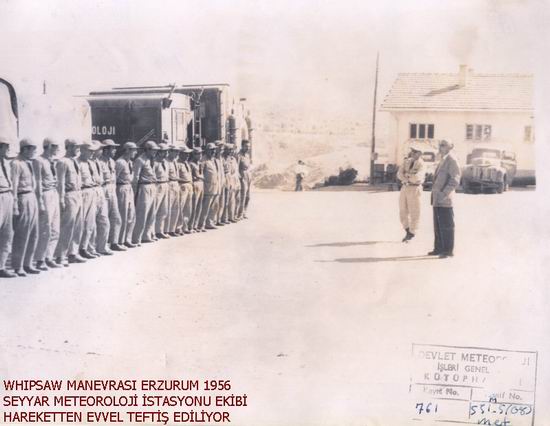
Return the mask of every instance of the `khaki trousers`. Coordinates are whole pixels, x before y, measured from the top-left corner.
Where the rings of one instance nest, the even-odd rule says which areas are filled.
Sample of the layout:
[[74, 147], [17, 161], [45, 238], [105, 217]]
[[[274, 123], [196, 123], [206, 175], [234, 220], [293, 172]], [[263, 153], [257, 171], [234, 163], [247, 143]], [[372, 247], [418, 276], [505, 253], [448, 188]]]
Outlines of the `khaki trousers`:
[[83, 225], [82, 192], [79, 190], [66, 193], [64, 197], [65, 208], [61, 210], [61, 221], [59, 242], [55, 254], [55, 258], [61, 258], [62, 261], [66, 260], [68, 255], [72, 255], [77, 254], [81, 238]]
[[0, 270], [5, 269], [7, 260], [12, 247], [13, 239], [13, 195], [11, 191], [0, 193]]
[[52, 189], [42, 193], [42, 197], [44, 205], [44, 210], [39, 212], [39, 236], [35, 256], [35, 261], [43, 261], [46, 259], [53, 259], [54, 253], [58, 243], [60, 230], [60, 208], [59, 195], [56, 189]]
[[121, 219], [121, 225], [118, 240], [118, 244], [131, 243], [134, 228], [136, 219], [135, 204], [133, 188], [129, 183], [125, 185], [120, 185], [116, 187], [118, 207]]
[[19, 214], [14, 217], [13, 225], [14, 229], [12, 255], [12, 266], [15, 271], [20, 270], [22, 266], [31, 267], [38, 239], [38, 203], [34, 192], [30, 192], [25, 194], [21, 194], [17, 196], [18, 210]]
[[119, 209], [116, 187], [115, 183], [111, 183], [103, 187], [104, 192], [107, 204], [109, 223], [110, 225], [109, 229], [108, 242], [110, 244], [117, 244], [119, 240], [119, 236], [121, 228], [121, 217]]
[[156, 184], [138, 185], [137, 190], [135, 207], [136, 213], [136, 221], [133, 233], [133, 243], [141, 243], [143, 239], [148, 239], [151, 237], [146, 233], [154, 228], [155, 216], [154, 217], [156, 186]]
[[408, 229], [411, 233], [415, 234], [418, 227], [420, 216], [420, 208], [422, 189], [421, 185], [414, 186], [410, 185], [403, 185], [399, 197], [399, 211], [401, 224], [405, 230]]
[[180, 213], [178, 218], [178, 222], [177, 229], [183, 231], [190, 231], [192, 227], [193, 201], [193, 183], [181, 183], [180, 186]]
[[169, 186], [168, 182], [164, 183], [157, 184], [157, 189], [155, 205], [155, 233], [165, 233], [167, 229], [167, 223], [169, 203]]
[[180, 184], [176, 181], [169, 181], [168, 202], [169, 206], [168, 209], [167, 230], [172, 233], [176, 231], [176, 228], [178, 223], [181, 210], [180, 200], [181, 198]]

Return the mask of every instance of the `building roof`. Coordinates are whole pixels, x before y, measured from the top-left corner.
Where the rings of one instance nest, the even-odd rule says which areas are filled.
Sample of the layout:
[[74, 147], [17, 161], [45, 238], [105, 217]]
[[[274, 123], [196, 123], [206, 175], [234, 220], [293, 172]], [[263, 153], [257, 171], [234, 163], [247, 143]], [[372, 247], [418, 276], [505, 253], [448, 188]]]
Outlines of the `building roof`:
[[450, 74], [406, 73], [399, 74], [392, 87], [383, 101], [381, 108], [386, 111], [410, 110], [463, 111], [530, 111], [534, 108], [532, 103], [533, 91], [533, 76], [522, 74], [474, 74], [471, 70], [463, 73]]

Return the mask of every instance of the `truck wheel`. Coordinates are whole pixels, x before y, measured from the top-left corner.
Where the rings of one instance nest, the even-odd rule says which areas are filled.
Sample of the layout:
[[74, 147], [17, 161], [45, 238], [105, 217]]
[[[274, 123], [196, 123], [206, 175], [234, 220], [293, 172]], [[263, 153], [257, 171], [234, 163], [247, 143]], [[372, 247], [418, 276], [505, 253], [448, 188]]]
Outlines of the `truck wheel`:
[[504, 192], [508, 191], [509, 188], [507, 176], [505, 175], [503, 179], [503, 190]]
[[500, 194], [504, 192], [505, 184], [504, 182], [500, 183], [499, 183], [496, 189], [496, 193], [499, 193]]
[[473, 191], [469, 183], [468, 182], [464, 182], [462, 183], [463, 191], [464, 193], [468, 194], [472, 194], [473, 192]]

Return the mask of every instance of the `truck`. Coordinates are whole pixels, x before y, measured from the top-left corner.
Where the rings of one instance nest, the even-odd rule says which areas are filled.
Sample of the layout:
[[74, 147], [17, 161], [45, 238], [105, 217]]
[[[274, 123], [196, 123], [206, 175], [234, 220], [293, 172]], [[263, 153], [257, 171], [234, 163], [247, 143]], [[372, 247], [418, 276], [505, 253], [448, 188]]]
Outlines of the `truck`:
[[514, 152], [491, 145], [490, 147], [477, 147], [473, 149], [471, 153], [467, 155], [466, 164], [462, 171], [461, 184], [462, 188], [465, 193], [475, 193], [484, 192], [502, 193], [508, 190], [516, 175], [517, 169], [516, 155]]
[[19, 111], [17, 95], [14, 87], [10, 82], [0, 77], [0, 135], [7, 140], [10, 141], [10, 147], [12, 152], [14, 152], [15, 144], [17, 140], [19, 132]]

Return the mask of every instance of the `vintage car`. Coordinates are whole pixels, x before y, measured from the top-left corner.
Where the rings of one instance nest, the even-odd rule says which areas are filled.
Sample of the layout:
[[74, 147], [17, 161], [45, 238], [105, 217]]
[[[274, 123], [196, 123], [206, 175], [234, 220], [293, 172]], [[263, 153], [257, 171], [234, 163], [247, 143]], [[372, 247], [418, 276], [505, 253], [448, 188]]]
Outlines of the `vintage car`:
[[515, 153], [503, 149], [495, 148], [487, 148], [475, 148], [467, 157], [466, 165], [462, 172], [461, 184], [465, 193], [490, 192], [502, 193], [507, 190], [514, 178], [517, 168]]

